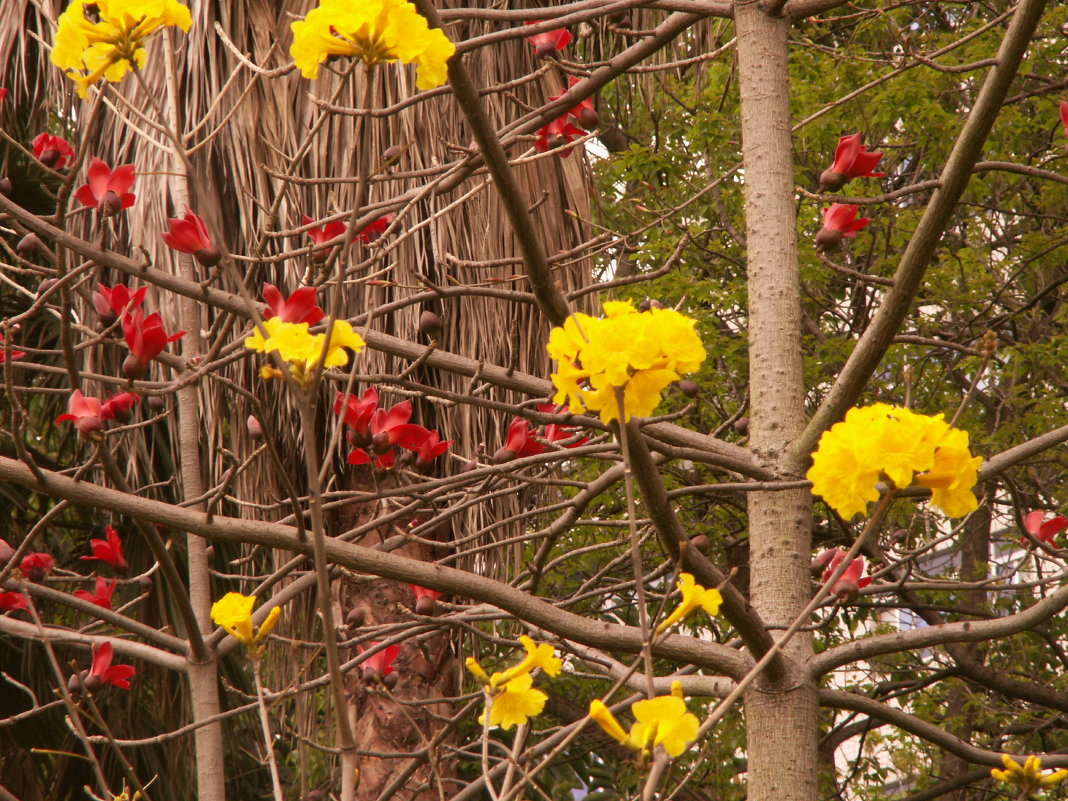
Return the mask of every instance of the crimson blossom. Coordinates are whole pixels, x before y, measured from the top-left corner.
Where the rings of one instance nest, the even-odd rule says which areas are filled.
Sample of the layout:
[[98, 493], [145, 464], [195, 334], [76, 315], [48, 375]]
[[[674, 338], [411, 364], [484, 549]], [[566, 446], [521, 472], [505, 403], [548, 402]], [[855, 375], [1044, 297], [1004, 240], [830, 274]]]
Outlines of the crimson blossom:
[[207, 227], [202, 218], [191, 210], [187, 210], [183, 218], [168, 218], [168, 232], [162, 235], [164, 242], [174, 250], [192, 255], [202, 266], [212, 267], [218, 264], [222, 256], [220, 249], [212, 241]]
[[[527, 41], [534, 47], [535, 54], [540, 58], [545, 58], [554, 55], [568, 45], [573, 38], [570, 32], [565, 28], [546, 31], [527, 37]], [[541, 22], [541, 20], [535, 20], [524, 24], [531, 25]]]
[[107, 164], [94, 156], [88, 169], [88, 181], [73, 194], [83, 205], [97, 208], [100, 213], [106, 215], [118, 213], [134, 204], [136, 196], [128, 191], [135, 180], [135, 166], [131, 164], [121, 165], [112, 170]]
[[23, 609], [27, 609], [28, 605], [26, 598], [22, 593], [12, 591], [10, 592], [0, 592], [0, 613], [14, 612]]
[[[865, 561], [861, 555], [852, 560], [831, 588], [830, 592], [844, 602], [855, 598], [860, 589], [869, 585], [872, 581], [872, 577], [864, 577]], [[822, 581], [827, 582], [843, 561], [847, 552], [839, 547], [834, 551], [825, 551], [817, 557], [817, 561], [825, 563], [829, 557], [830, 562], [824, 570], [822, 576]]]
[[42, 131], [33, 141], [33, 151], [36, 158], [47, 167], [57, 170], [62, 169], [74, 155], [73, 149], [67, 140]]
[[843, 238], [851, 238], [861, 229], [869, 224], [870, 218], [857, 218], [859, 206], [855, 205], [835, 203], [823, 210], [823, 226], [817, 234], [815, 241], [817, 250], [828, 252], [832, 252], [838, 249]]
[[81, 561], [100, 560], [111, 566], [116, 572], [125, 573], [129, 566], [125, 559], [123, 546], [117, 530], [109, 524], [105, 530], [105, 539], [92, 539], [89, 544], [92, 550], [93, 556], [81, 556]]
[[866, 146], [861, 143], [862, 133], [840, 137], [832, 166], [822, 173], [819, 180], [822, 189], [833, 192], [839, 190], [850, 179], [860, 177], [885, 177], [885, 173], [873, 171], [882, 157], [882, 152], [868, 152]]
[[180, 331], [168, 336], [158, 311], [145, 318], [142, 310], [136, 309], [133, 314], [124, 314], [122, 325], [126, 342], [131, 352], [124, 362], [122, 369], [124, 375], [131, 379], [139, 378], [144, 375], [151, 361], [156, 358], [169, 343], [176, 341], [187, 333]]
[[[382, 679], [387, 675], [395, 671], [393, 664], [401, 649], [399, 645], [395, 644], [378, 651], [364, 660], [361, 665], [365, 679]], [[381, 641], [372, 641], [369, 645], [371, 650], [379, 645]], [[364, 653], [366, 649], [362, 645], [358, 647], [360, 653]]]
[[[1068, 518], [1061, 515], [1056, 516], [1044, 522], [1045, 513], [1041, 510], [1035, 510], [1026, 515], [1024, 519], [1024, 526], [1027, 532], [1040, 542], [1055, 548], [1055, 538], [1061, 531], [1068, 527]], [[1021, 543], [1025, 545], [1030, 544], [1027, 538], [1021, 538]]]
[[112, 324], [131, 307], [141, 306], [147, 292], [147, 287], [142, 287], [133, 292], [126, 286], [122, 284], [117, 284], [112, 288], [98, 283], [97, 288], [92, 295], [92, 300], [102, 326], [108, 327]]
[[[7, 357], [6, 354], [6, 350], [4, 344], [5, 341], [4, 336], [0, 335], [0, 364], [5, 363]], [[13, 361], [25, 357], [26, 353], [25, 352], [13, 349], [11, 352], [11, 357]]]
[[94, 691], [104, 684], [110, 684], [121, 689], [130, 689], [129, 678], [136, 674], [136, 669], [130, 665], [113, 665], [114, 650], [110, 642], [106, 642], [98, 647], [94, 646], [93, 651], [92, 667], [84, 681], [85, 686], [89, 691]]
[[87, 437], [93, 433], [101, 430], [103, 426], [102, 419], [102, 403], [98, 398], [84, 396], [82, 391], [75, 389], [68, 401], [68, 412], [56, 419], [56, 423], [67, 421], [73, 421], [76, 428], [83, 437]]
[[20, 568], [25, 578], [30, 581], [35, 583], [39, 583], [43, 581], [51, 571], [54, 565], [54, 559], [50, 554], [41, 552], [27, 554], [22, 560], [20, 564]]
[[267, 307], [263, 315], [265, 319], [277, 317], [284, 322], [291, 323], [305, 323], [313, 325], [319, 322], [325, 317], [325, 313], [316, 303], [316, 287], [301, 287], [294, 291], [288, 299], [284, 299], [278, 288], [272, 284], [266, 282], [263, 288], [262, 295]]
[[86, 590], [78, 590], [73, 594], [78, 598], [108, 610], [112, 610], [112, 599], [117, 583], [117, 579], [112, 579], [110, 583], [101, 577], [96, 578], [95, 593], [92, 593]]

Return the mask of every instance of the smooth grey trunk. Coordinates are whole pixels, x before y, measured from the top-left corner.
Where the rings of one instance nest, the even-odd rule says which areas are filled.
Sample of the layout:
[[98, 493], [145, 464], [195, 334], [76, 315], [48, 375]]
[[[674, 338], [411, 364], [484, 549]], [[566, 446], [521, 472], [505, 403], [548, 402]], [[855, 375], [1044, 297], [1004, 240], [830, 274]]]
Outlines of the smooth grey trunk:
[[[735, 2], [745, 186], [749, 320], [749, 352], [751, 399], [750, 447], [759, 463], [785, 475], [799, 473], [800, 466], [788, 462], [788, 445], [804, 428], [804, 392], [800, 338], [800, 282], [797, 247], [787, 64], [789, 21], [770, 17], [754, 2]], [[812, 654], [811, 636], [800, 633], [784, 648], [791, 666], [776, 682], [764, 676], [745, 694], [749, 770], [748, 797], [752, 801], [814, 801], [817, 788], [818, 707], [815, 687], [803, 667]], [[770, 627], [786, 628], [810, 600], [811, 495], [806, 491], [748, 494], [752, 604]]]

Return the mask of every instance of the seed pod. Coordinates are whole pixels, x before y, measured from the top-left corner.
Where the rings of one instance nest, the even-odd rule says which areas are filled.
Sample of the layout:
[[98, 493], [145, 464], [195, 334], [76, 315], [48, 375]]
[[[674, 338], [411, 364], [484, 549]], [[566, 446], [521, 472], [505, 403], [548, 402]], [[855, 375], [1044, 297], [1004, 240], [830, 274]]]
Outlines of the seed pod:
[[699, 388], [697, 384], [690, 380], [684, 379], [677, 382], [676, 385], [681, 393], [685, 396], [692, 399], [697, 397], [699, 393]]
[[83, 677], [83, 683], [86, 691], [91, 692], [95, 692], [101, 687], [102, 683], [101, 678], [98, 676], [90, 673]]
[[424, 310], [420, 315], [418, 327], [420, 332], [435, 340], [440, 334], [443, 327], [443, 321], [441, 316], [430, 310]]
[[349, 610], [345, 617], [345, 621], [347, 625], [353, 628], [358, 628], [364, 625], [366, 618], [366, 609], [362, 606], [356, 606]]
[[436, 610], [436, 599], [428, 595], [423, 595], [416, 600], [414, 611], [418, 614], [429, 616], [434, 615]]
[[0, 539], [0, 570], [11, 560], [15, 553], [15, 550], [6, 540]]
[[703, 534], [699, 534], [690, 538], [689, 541], [690, 546], [697, 549], [699, 551], [704, 552], [708, 549], [710, 542], [707, 536]]
[[139, 577], [138, 582], [143, 592], [149, 592], [153, 589], [154, 583], [153, 577], [150, 575], [146, 575]]
[[29, 259], [42, 249], [42, 242], [36, 234], [32, 233], [28, 233], [20, 239], [16, 246], [16, 250], [19, 256], [25, 259]]
[[152, 413], [159, 414], [166, 410], [167, 406], [166, 399], [162, 396], [155, 395], [157, 396], [150, 396], [146, 398], [146, 404]]
[[145, 375], [147, 367], [136, 355], [131, 353], [124, 361], [121, 370], [122, 374], [130, 380], [139, 379]]
[[37, 297], [39, 298], [46, 294], [48, 291], [58, 283], [58, 279], [50, 278], [41, 282], [38, 288]]

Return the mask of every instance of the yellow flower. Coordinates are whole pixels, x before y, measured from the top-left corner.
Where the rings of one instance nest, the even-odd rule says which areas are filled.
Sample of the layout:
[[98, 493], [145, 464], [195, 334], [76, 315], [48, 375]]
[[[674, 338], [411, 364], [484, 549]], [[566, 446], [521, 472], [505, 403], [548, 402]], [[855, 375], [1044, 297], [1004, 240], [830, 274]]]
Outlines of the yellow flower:
[[188, 7], [174, 0], [96, 0], [93, 14], [87, 16], [85, 0], [73, 0], [59, 18], [51, 60], [77, 82], [79, 95], [85, 97], [88, 86], [102, 79], [113, 82], [121, 80], [130, 68], [142, 68], [146, 61], [145, 40], [162, 27], [175, 25], [187, 33], [192, 22]]
[[[245, 347], [261, 352], [268, 353], [277, 351], [282, 359], [290, 364], [293, 376], [305, 386], [309, 384], [326, 345], [326, 334], [311, 334], [307, 323], [286, 323], [277, 316], [264, 321], [263, 327], [267, 334], [266, 339], [258, 327], [245, 340]], [[345, 366], [349, 360], [346, 348], [359, 352], [365, 347], [365, 342], [347, 321], [335, 320], [324, 362], [325, 367]], [[261, 377], [268, 377], [265, 373], [261, 372]]]
[[699, 727], [697, 716], [687, 711], [680, 684], [674, 681], [671, 694], [636, 702], [632, 707], [637, 722], [633, 724], [629, 733], [625, 731], [605, 705], [598, 698], [591, 702], [589, 714], [608, 734], [621, 743], [637, 751], [647, 753], [660, 744], [671, 757], [678, 757], [697, 736]]
[[293, 39], [290, 54], [306, 79], [318, 78], [319, 66], [330, 57], [353, 57], [361, 59], [368, 65], [396, 61], [418, 64], [417, 88], [427, 89], [442, 85], [446, 80], [446, 63], [455, 51], [455, 46], [440, 30], [430, 29], [425, 18], [407, 0], [322, 0], [319, 6], [308, 13], [304, 20], [292, 23]]
[[479, 681], [493, 691], [521, 675], [528, 675], [536, 668], [541, 668], [551, 677], [557, 676], [562, 668], [562, 661], [554, 655], [554, 648], [546, 643], [537, 643], [527, 636], [522, 634], [520, 641], [527, 653], [519, 663], [511, 668], [488, 675], [478, 662], [472, 657], [467, 658], [465, 665]]
[[596, 318], [583, 314], [573, 314], [560, 326], [551, 331], [547, 348], [549, 355], [559, 363], [558, 373], [551, 375], [557, 391], [554, 402], [569, 405], [573, 411], [599, 410], [602, 421], [608, 422], [619, 417], [617, 390], [623, 389], [624, 418], [651, 415], [659, 404], [664, 388], [684, 374], [695, 371], [707, 356], [695, 329], [696, 321], [673, 310], [654, 308], [647, 312], [638, 312], [630, 302], [610, 301], [604, 303], [605, 317]]
[[967, 432], [950, 427], [941, 414], [934, 416], [921, 415], [904, 408], [879, 403], [871, 406], [850, 409], [845, 418], [822, 435], [807, 477], [813, 484], [812, 490], [846, 518], [866, 510], [866, 503], [879, 499], [877, 483], [881, 478], [898, 489], [915, 483], [932, 489], [932, 503], [950, 517], [963, 516], [978, 507], [973, 492], [982, 458], [970, 455]]
[[263, 623], [257, 631], [253, 631], [251, 617], [257, 596], [247, 596], [235, 592], [231, 592], [213, 604], [211, 611], [212, 620], [231, 635], [249, 648], [250, 653], [257, 654], [262, 641], [275, 625], [281, 613], [281, 608], [277, 606], [271, 609]]
[[679, 605], [658, 625], [656, 631], [660, 633], [686, 618], [689, 614], [699, 608], [703, 608], [711, 616], [717, 615], [723, 597], [716, 588], [706, 589], [702, 586], [697, 584], [693, 575], [686, 573], [681, 573], [678, 583], [678, 587], [682, 595], [682, 599]]
[[1016, 787], [1028, 795], [1037, 795], [1045, 790], [1059, 785], [1068, 775], [1068, 770], [1062, 769], [1043, 775], [1040, 757], [1033, 755], [1028, 757], [1022, 766], [1018, 763], [1008, 754], [1003, 754], [1001, 759], [1006, 769], [1002, 770], [996, 769], [991, 769], [991, 775], [999, 781]]
[[[527, 673], [523, 673], [505, 683], [493, 696], [490, 715], [490, 726], [501, 726], [504, 730], [527, 723], [528, 718], [541, 713], [548, 697], [544, 692], [532, 688], [533, 678]], [[479, 723], [484, 723], [484, 713], [479, 719]]]

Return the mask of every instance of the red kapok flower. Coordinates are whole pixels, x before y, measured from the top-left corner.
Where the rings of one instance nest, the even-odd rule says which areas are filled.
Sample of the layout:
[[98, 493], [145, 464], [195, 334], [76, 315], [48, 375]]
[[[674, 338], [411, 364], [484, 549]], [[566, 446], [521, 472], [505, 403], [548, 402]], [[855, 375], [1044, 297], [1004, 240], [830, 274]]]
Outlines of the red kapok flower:
[[575, 139], [583, 136], [586, 132], [570, 122], [570, 112], [554, 120], [542, 128], [538, 130], [535, 142], [535, 149], [542, 153], [559, 148], [557, 155], [562, 158], [567, 156], [572, 152], [572, 147], [565, 147]]
[[264, 319], [270, 319], [276, 316], [286, 323], [306, 323], [313, 325], [319, 322], [325, 317], [325, 313], [316, 303], [316, 287], [301, 287], [294, 291], [288, 299], [284, 299], [278, 288], [271, 284], [265, 283], [263, 289], [262, 295], [268, 307], [264, 313]]
[[[363, 661], [361, 665], [365, 679], [381, 679], [396, 670], [392, 665], [400, 651], [400, 645], [395, 644], [378, 651]], [[372, 649], [380, 644], [380, 641], [372, 641], [369, 645]], [[366, 651], [362, 645], [358, 647], [361, 654]]]
[[[1042, 510], [1034, 510], [1024, 517], [1025, 529], [1037, 540], [1050, 546], [1055, 547], [1054, 541], [1057, 535], [1068, 526], [1068, 518], [1060, 515], [1054, 517], [1047, 521], [1043, 521], [1045, 514]], [[1021, 543], [1026, 545], [1031, 543], [1025, 538], [1021, 538]]]
[[439, 432], [433, 429], [419, 447], [417, 453], [417, 467], [424, 468], [428, 466], [439, 456], [445, 453], [452, 441], [441, 441]]
[[85, 397], [80, 390], [74, 390], [68, 402], [68, 412], [55, 419], [57, 423], [65, 421], [72, 421], [80, 434], [87, 437], [94, 432], [99, 431], [103, 427], [102, 418], [102, 404], [100, 400], [94, 397]]
[[101, 284], [97, 284], [97, 289], [93, 292], [92, 299], [102, 325], [109, 326], [117, 320], [131, 306], [141, 306], [148, 288], [143, 286], [132, 293], [126, 285], [118, 284], [110, 288]]
[[868, 152], [866, 146], [861, 143], [862, 133], [841, 137], [837, 147], [833, 165], [820, 175], [820, 187], [827, 191], [837, 191], [850, 179], [860, 177], [884, 177], [885, 173], [873, 171], [882, 157], [882, 152]]
[[116, 588], [117, 580], [113, 579], [109, 584], [103, 577], [98, 577], [96, 581], [95, 594], [85, 590], [78, 590], [73, 594], [80, 599], [96, 605], [108, 610], [112, 610], [112, 597]]
[[[843, 573], [831, 588], [831, 593], [838, 597], [842, 602], [855, 598], [859, 590], [872, 582], [872, 577], [862, 577], [865, 567], [865, 559], [859, 556], [852, 560]], [[839, 567], [846, 555], [846, 551], [840, 548], [835, 551], [830, 563], [822, 573], [822, 581], [827, 582], [835, 570]], [[826, 554], [821, 554], [818, 560], [823, 560]]]
[[32, 582], [41, 583], [51, 570], [54, 565], [54, 559], [50, 554], [38, 552], [27, 554], [23, 559], [20, 564], [21, 571], [26, 579]]
[[1064, 127], [1066, 137], [1068, 137], [1068, 101], [1061, 101], [1059, 105], [1060, 116]]
[[[582, 126], [587, 129], [591, 129], [597, 127], [600, 123], [600, 118], [593, 104], [592, 98], [588, 97], [567, 112]], [[576, 76], [569, 76], [568, 91], [583, 80]], [[556, 100], [566, 93], [562, 92], [558, 95], [548, 97], [550, 101]]]
[[[4, 337], [0, 334], [0, 364], [5, 363], [7, 356], [4, 344]], [[11, 350], [11, 356], [12, 360], [20, 359], [25, 357], [26, 353], [18, 350]]]
[[369, 244], [380, 238], [385, 232], [397, 215], [390, 213], [379, 218], [362, 230], [358, 236], [362, 241]]
[[[549, 442], [556, 442], [573, 438], [576, 434], [564, 426], [554, 423], [545, 426], [542, 437]], [[540, 404], [536, 407], [538, 411], [548, 413], [568, 413], [569, 407], [565, 405], [559, 407], [553, 404]], [[586, 443], [588, 439], [584, 437], [565, 447], [569, 448], [578, 447]]]
[[58, 170], [63, 168], [69, 159], [73, 158], [74, 152], [70, 144], [65, 139], [45, 133], [40, 133], [33, 141], [33, 151], [36, 158], [47, 167]]
[[132, 410], [134, 406], [140, 403], [141, 399], [136, 393], [125, 392], [113, 396], [103, 403], [100, 413], [100, 419], [104, 421], [116, 419], [122, 422], [128, 422], [132, 417]]
[[202, 218], [189, 209], [183, 218], [168, 218], [168, 232], [162, 235], [164, 242], [170, 247], [180, 252], [193, 255], [200, 264], [206, 267], [216, 266], [222, 257], [220, 249], [211, 241], [210, 234]]
[[546, 451], [546, 447], [536, 440], [533, 436], [529, 421], [519, 417], [515, 417], [509, 427], [506, 444], [494, 454], [493, 459], [494, 463], [502, 463], [518, 458], [538, 455]]
[[833, 251], [838, 248], [843, 238], [852, 238], [856, 232], [869, 224], [870, 218], [857, 218], [858, 210], [858, 205], [835, 203], [823, 210], [823, 226], [817, 234], [815, 241], [817, 249], [823, 251]]
[[9, 90], [5, 88], [0, 87], [0, 101], [3, 101], [6, 97], [9, 92]]
[[143, 376], [150, 362], [160, 354], [167, 344], [176, 341], [187, 333], [182, 330], [170, 336], [165, 330], [159, 313], [155, 312], [146, 318], [142, 310], [138, 309], [131, 313], [124, 314], [122, 325], [126, 342], [131, 352], [123, 364], [123, 374], [128, 378], [134, 379]]
[[128, 191], [135, 180], [135, 166], [131, 164], [121, 165], [112, 170], [107, 164], [94, 156], [88, 169], [89, 182], [78, 189], [74, 195], [83, 205], [96, 207], [102, 214], [116, 214], [134, 204], [136, 196]]
[[27, 601], [25, 597], [22, 593], [14, 592], [0, 592], [0, 612], [11, 612], [27, 608]]
[[91, 691], [95, 691], [103, 684], [111, 684], [122, 689], [129, 689], [130, 685], [128, 679], [136, 674], [135, 668], [130, 665], [111, 665], [114, 654], [113, 647], [108, 641], [93, 649], [93, 656], [92, 667], [84, 682], [86, 688]]
[[124, 556], [124, 551], [121, 540], [115, 527], [108, 525], [105, 530], [106, 539], [92, 539], [89, 544], [92, 550], [93, 556], [82, 556], [80, 560], [100, 560], [110, 565], [116, 572], [123, 573], [129, 568]]
[[[378, 393], [374, 387], [369, 387], [363, 394], [362, 399], [352, 395], [348, 395], [343, 422], [351, 429], [348, 433], [348, 441], [353, 447], [364, 448], [371, 444], [372, 436], [370, 429], [371, 419], [378, 407]], [[335, 413], [341, 415], [343, 402], [345, 398], [344, 394], [338, 390], [334, 408]]]
[[434, 613], [437, 600], [444, 596], [444, 592], [429, 589], [413, 584], [409, 584], [416, 598], [415, 611], [420, 614], [429, 615]]
[[[319, 245], [345, 234], [347, 227], [344, 222], [338, 220], [319, 227], [313, 227], [307, 231], [307, 235], [315, 245]], [[325, 261], [333, 249], [329, 248], [314, 251], [313, 256], [316, 260]], [[308, 225], [315, 220], [305, 214], [302, 218], [302, 225]]]
[[[567, 29], [560, 28], [536, 34], [527, 38], [534, 48], [534, 52], [538, 57], [543, 58], [553, 55], [564, 48], [571, 42], [573, 37]], [[536, 20], [524, 23], [528, 25], [536, 24], [542, 20]]]

